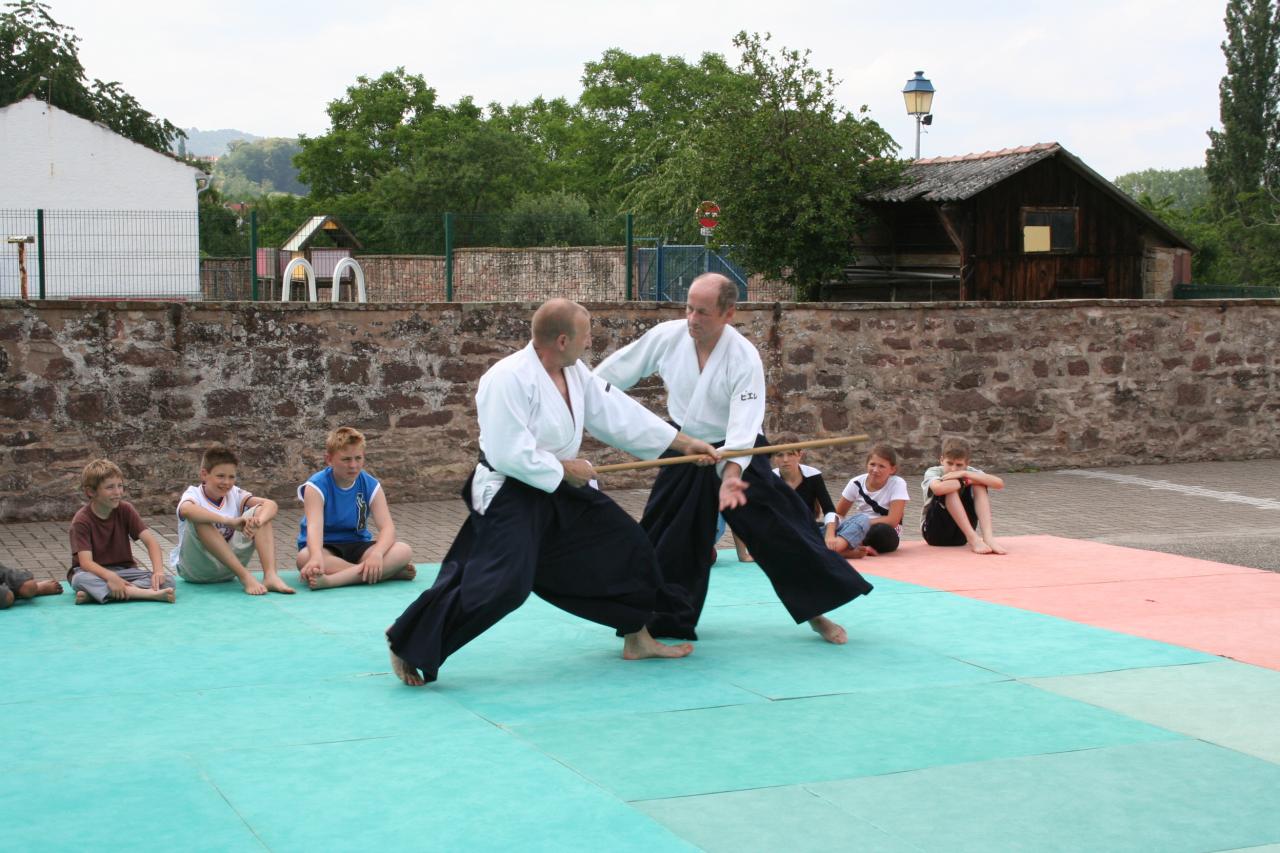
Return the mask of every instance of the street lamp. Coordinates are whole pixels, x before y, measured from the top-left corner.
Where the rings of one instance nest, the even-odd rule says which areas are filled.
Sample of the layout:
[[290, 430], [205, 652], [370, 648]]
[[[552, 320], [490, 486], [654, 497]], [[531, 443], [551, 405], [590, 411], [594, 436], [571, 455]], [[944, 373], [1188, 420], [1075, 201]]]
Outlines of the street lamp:
[[932, 125], [931, 104], [935, 90], [930, 81], [923, 76], [923, 71], [915, 71], [915, 77], [908, 80], [903, 90], [907, 113], [916, 118], [916, 138], [915, 159], [920, 159], [920, 145], [921, 125]]

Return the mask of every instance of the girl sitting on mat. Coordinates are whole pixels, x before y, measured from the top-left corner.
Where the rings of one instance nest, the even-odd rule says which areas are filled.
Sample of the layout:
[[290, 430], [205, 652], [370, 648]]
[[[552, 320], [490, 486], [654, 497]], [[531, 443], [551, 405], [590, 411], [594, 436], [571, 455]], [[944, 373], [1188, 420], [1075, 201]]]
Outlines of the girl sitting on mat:
[[828, 548], [843, 556], [850, 558], [889, 553], [897, 549], [900, 541], [900, 527], [910, 494], [906, 482], [897, 475], [897, 455], [895, 449], [886, 444], [877, 444], [871, 448], [866, 461], [867, 472], [851, 479], [844, 489], [833, 514], [827, 517], [825, 537]]

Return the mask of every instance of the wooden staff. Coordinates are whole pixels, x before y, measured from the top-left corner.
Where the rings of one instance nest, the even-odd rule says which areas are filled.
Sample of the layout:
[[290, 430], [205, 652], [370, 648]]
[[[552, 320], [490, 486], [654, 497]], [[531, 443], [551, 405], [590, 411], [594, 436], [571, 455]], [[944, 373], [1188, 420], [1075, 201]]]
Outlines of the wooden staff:
[[[840, 446], [867, 441], [869, 436], [862, 434], [825, 439], [818, 439], [784, 444], [763, 446], [746, 449], [722, 449], [718, 451], [724, 459], [739, 457], [824, 447]], [[670, 465], [692, 463], [704, 457], [700, 455], [684, 455], [650, 460], [619, 463], [593, 467], [596, 473], [607, 473], [663, 467]]]

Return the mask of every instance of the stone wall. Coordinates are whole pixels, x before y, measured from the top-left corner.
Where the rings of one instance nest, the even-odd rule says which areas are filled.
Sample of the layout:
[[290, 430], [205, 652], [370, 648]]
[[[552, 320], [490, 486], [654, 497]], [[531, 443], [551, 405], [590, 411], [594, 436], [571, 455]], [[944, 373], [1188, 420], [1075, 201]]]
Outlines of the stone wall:
[[[170, 511], [183, 486], [194, 481], [200, 453], [209, 443], [228, 442], [240, 451], [244, 485], [259, 493], [291, 501], [294, 487], [321, 464], [323, 434], [336, 425], [352, 424], [370, 435], [370, 469], [384, 480], [393, 501], [453, 496], [473, 464], [477, 447], [472, 394], [486, 367], [527, 341], [532, 303], [353, 305], [51, 302], [38, 304], [6, 301], [0, 312], [0, 520], [68, 518], [79, 502], [78, 473], [91, 458], [108, 455], [125, 468], [132, 498], [144, 511]], [[1184, 302], [1064, 302], [1019, 304], [741, 305], [736, 326], [762, 348], [770, 389], [768, 430], [814, 437], [860, 432], [897, 444], [910, 477], [935, 456], [942, 433], [965, 434], [977, 444], [977, 463], [995, 470], [1274, 456], [1280, 416], [1275, 340], [1280, 340], [1280, 301], [1229, 300]], [[593, 305], [596, 359], [657, 322], [681, 316], [681, 307], [629, 303]], [[858, 467], [859, 450], [816, 454], [815, 463], [844, 471]], [[636, 395], [661, 412], [661, 391], [650, 381]], [[609, 488], [643, 483], [645, 474], [607, 480]], [[621, 459], [601, 452], [596, 461]]]

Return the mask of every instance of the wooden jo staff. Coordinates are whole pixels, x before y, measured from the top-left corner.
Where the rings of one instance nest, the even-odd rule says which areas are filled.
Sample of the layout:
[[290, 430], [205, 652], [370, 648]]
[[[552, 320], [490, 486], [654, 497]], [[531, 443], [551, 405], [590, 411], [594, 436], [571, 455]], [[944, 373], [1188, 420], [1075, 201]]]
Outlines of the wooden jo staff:
[[[746, 449], [723, 449], [719, 451], [723, 458], [730, 458], [824, 447], [840, 446], [867, 441], [869, 436], [862, 434], [825, 439], [817, 439], [784, 444], [763, 446]], [[690, 463], [701, 459], [702, 455], [684, 455], [657, 459], [612, 464], [593, 467], [596, 473], [606, 473], [662, 467], [670, 465]]]

